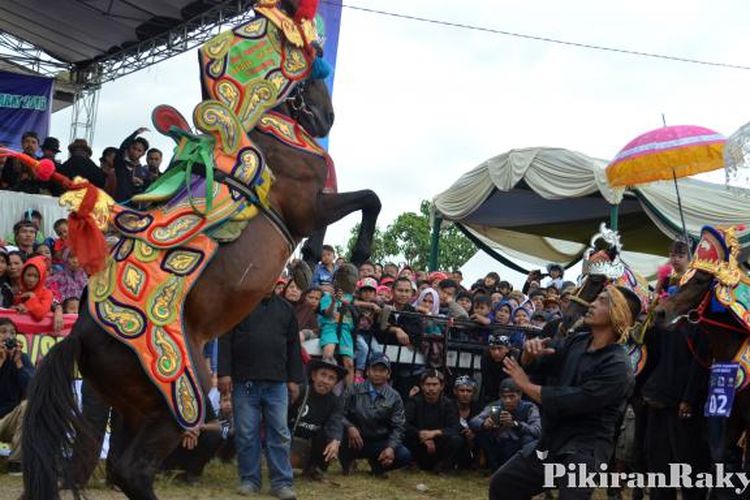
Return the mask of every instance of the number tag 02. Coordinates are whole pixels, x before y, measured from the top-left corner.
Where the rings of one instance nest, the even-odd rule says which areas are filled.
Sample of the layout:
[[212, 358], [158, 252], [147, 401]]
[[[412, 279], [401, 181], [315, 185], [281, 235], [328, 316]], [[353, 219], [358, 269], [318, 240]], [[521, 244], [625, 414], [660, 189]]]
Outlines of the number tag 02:
[[720, 363], [712, 365], [709, 386], [708, 395], [705, 406], [704, 413], [705, 417], [730, 417], [735, 393], [735, 386], [737, 373], [739, 365], [736, 363]]

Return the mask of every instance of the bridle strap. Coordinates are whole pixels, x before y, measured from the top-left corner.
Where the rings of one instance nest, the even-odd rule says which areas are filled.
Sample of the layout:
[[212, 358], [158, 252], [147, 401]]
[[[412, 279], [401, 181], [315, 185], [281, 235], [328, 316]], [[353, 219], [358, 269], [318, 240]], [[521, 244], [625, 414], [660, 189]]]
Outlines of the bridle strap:
[[[214, 169], [214, 180], [221, 183], [238, 192], [247, 199], [249, 203], [255, 206], [261, 211], [284, 238], [289, 249], [289, 254], [293, 253], [297, 245], [297, 241], [291, 233], [280, 214], [273, 207], [261, 203], [259, 198], [253, 187], [249, 186], [240, 179], [233, 175]], [[194, 167], [191, 173], [201, 176], [205, 178], [206, 170], [206, 166], [201, 164]]]

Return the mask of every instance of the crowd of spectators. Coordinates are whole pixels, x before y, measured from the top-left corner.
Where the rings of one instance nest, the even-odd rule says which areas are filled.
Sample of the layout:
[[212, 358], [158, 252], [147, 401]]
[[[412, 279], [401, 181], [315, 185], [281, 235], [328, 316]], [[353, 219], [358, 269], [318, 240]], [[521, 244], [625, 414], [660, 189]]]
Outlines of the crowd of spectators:
[[[254, 494], [261, 490], [260, 454], [265, 449], [273, 496], [294, 499], [293, 468], [300, 468], [307, 477], [319, 479], [333, 461], [339, 460], [344, 475], [350, 473], [358, 459], [365, 459], [376, 476], [398, 467], [415, 467], [447, 474], [464, 469], [497, 470], [520, 450], [532, 448], [543, 434], [543, 416], [532, 397], [509, 374], [508, 367], [532, 343], [548, 335], [547, 325], [560, 319], [577, 287], [556, 264], [531, 272], [520, 291], [493, 271], [474, 283], [465, 283], [460, 270], [427, 272], [402, 264], [366, 262], [355, 268], [326, 245], [309, 283], [301, 283], [295, 273], [285, 272], [259, 306], [230, 332], [205, 347], [205, 357], [215, 381], [206, 425], [186, 433], [180, 447], [164, 462], [164, 469], [180, 469], [186, 482], [197, 482], [206, 463], [217, 455], [227, 460], [236, 453], [241, 494]], [[45, 232], [45, 221], [36, 209], [24, 212], [0, 242], [0, 306], [39, 321], [48, 321], [52, 332], [61, 330], [63, 313], [77, 313], [88, 278], [68, 245], [67, 220], [54, 221], [51, 232]], [[67, 147], [71, 157], [57, 168], [68, 176], [80, 176], [107, 190], [118, 201], [143, 191], [158, 175], [161, 152], [150, 148], [138, 129], [117, 148], [105, 148], [98, 167], [91, 161], [92, 149], [80, 138]], [[12, 444], [8, 471], [20, 471], [20, 437], [26, 387], [35, 369], [16, 341], [17, 325], [2, 318], [0, 328], [0, 441]], [[22, 163], [11, 160], [2, 165], [2, 189], [56, 195], [55, 187], [37, 182]], [[83, 411], [103, 436], [108, 417], [116, 434], [117, 416], [83, 385]], [[50, 137], [41, 144], [32, 132], [23, 138], [24, 152], [56, 161], [60, 142]], [[448, 352], [464, 349], [480, 359], [479, 366], [448, 363]], [[672, 246], [673, 278], [686, 270], [686, 248]], [[692, 409], [700, 404], [697, 398], [663, 403], [679, 406], [680, 418], [692, 418]], [[667, 378], [644, 384], [644, 392], [659, 392], [653, 388]], [[665, 432], [652, 436], [653, 441], [668, 439]], [[677, 344], [663, 348], [676, 352]], [[658, 284], [666, 291], [671, 283]], [[676, 374], [669, 379], [679, 386]], [[668, 429], [679, 425], [671, 420]]]
[[[93, 151], [85, 139], [75, 139], [68, 147], [68, 158], [62, 162], [58, 157], [61, 152], [59, 139], [49, 136], [42, 141], [34, 131], [25, 132], [22, 136], [21, 151], [34, 159], [48, 159], [55, 163], [56, 171], [72, 179], [80, 177], [103, 189], [117, 201], [124, 201], [146, 190], [153, 181], [159, 177], [162, 160], [162, 152], [155, 148], [150, 148], [147, 140], [141, 134], [148, 130], [140, 127], [124, 140], [119, 148], [110, 146], [103, 149], [98, 166], [92, 158]], [[41, 194], [57, 196], [61, 195], [61, 188], [50, 181], [41, 181], [36, 179], [29, 167], [15, 158], [0, 158], [0, 189], [33, 194]], [[140, 162], [145, 157], [145, 166]]]

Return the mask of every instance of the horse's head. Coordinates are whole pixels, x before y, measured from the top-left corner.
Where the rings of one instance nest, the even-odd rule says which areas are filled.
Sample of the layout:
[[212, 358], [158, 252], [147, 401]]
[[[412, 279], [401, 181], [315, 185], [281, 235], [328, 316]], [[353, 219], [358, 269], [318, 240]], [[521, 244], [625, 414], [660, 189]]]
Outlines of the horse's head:
[[714, 277], [710, 272], [700, 270], [693, 273], [691, 277], [685, 282], [681, 286], [675, 294], [668, 299], [661, 302], [654, 310], [654, 324], [659, 328], [665, 329], [673, 327], [680, 319], [687, 318], [699, 308], [704, 301], [708, 293], [711, 293], [714, 283]]
[[715, 285], [732, 291], [740, 282], [744, 274], [739, 267], [737, 259], [740, 251], [740, 246], [734, 232], [734, 228], [716, 228], [707, 226], [702, 229], [701, 240], [697, 246], [692, 260], [679, 288], [675, 294], [654, 309], [654, 320], [657, 327], [668, 328], [675, 325], [681, 318], [697, 322], [703, 314], [708, 302], [707, 294], [713, 293]]
[[576, 294], [572, 296], [570, 302], [564, 310], [561, 326], [562, 332], [567, 332], [576, 325], [576, 323], [585, 315], [590, 305], [602, 291], [608, 282], [608, 278], [603, 275], [588, 275]]
[[307, 79], [297, 85], [287, 98], [274, 110], [288, 116], [294, 120], [312, 136], [319, 138], [327, 136], [334, 123], [334, 112], [330, 93], [323, 79]]

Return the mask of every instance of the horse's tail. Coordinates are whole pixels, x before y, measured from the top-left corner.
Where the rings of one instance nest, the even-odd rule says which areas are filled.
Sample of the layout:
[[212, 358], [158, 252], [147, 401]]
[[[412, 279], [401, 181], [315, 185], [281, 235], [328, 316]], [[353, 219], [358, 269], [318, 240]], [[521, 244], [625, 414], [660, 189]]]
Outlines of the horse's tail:
[[76, 488], [70, 472], [69, 461], [72, 455], [74, 441], [89, 435], [73, 391], [76, 363], [80, 357], [82, 346], [81, 336], [74, 333], [53, 347], [41, 362], [29, 386], [26, 414], [23, 425], [22, 456], [25, 496], [29, 500], [45, 500], [58, 498], [58, 476], [62, 471], [66, 487]]

